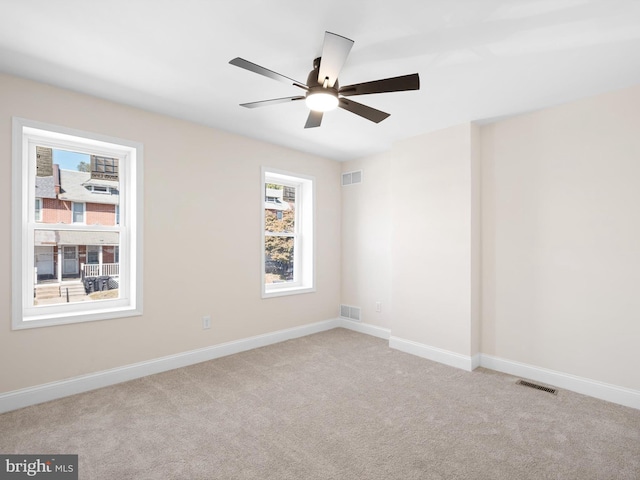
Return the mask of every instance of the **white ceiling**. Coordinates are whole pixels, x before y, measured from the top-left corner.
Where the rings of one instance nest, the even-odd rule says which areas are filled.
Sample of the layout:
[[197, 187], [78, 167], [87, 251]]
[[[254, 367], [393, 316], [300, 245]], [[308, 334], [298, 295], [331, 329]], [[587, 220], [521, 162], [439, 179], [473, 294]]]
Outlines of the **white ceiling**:
[[[483, 121], [529, 111], [640, 83], [640, 0], [326, 0], [314, 3], [291, 0], [106, 0], [0, 0], [0, 71], [6, 72], [339, 160], [355, 158], [387, 149], [397, 140], [468, 121]], [[321, 128], [303, 129], [308, 112], [303, 101], [248, 110], [237, 105], [241, 103], [301, 94], [302, 90], [227, 64], [236, 55], [304, 83], [314, 58], [320, 55], [325, 29], [356, 41], [339, 79], [342, 85], [419, 72], [422, 90], [353, 97], [357, 101], [392, 114], [378, 125], [341, 109], [325, 114]]]

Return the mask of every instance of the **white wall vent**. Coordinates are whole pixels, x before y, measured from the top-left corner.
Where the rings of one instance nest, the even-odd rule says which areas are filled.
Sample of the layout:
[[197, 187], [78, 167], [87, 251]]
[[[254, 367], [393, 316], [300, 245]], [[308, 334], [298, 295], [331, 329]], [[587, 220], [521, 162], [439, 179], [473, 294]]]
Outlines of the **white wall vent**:
[[361, 321], [361, 308], [352, 306], [344, 305], [340, 305], [340, 317], [350, 319], [359, 322]]
[[356, 184], [362, 183], [363, 174], [362, 170], [357, 170], [359, 171], [346, 172], [342, 174], [342, 186], [346, 186]]

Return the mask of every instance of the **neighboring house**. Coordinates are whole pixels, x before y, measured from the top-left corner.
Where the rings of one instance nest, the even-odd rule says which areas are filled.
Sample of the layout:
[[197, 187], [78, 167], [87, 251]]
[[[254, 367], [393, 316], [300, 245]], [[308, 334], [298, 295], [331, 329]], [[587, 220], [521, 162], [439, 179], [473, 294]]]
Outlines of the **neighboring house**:
[[[92, 178], [91, 173], [59, 169], [57, 164], [52, 164], [52, 168], [42, 168], [39, 162], [36, 181], [35, 217], [37, 222], [54, 225], [68, 224], [113, 226], [119, 224], [119, 193], [117, 181]], [[37, 284], [75, 280], [87, 277], [106, 276], [119, 277], [119, 232], [65, 230], [52, 228], [51, 230], [35, 230], [35, 261]], [[50, 150], [39, 147], [42, 151]]]
[[271, 210], [275, 212], [279, 220], [282, 219], [282, 212], [291, 209], [290, 204], [286, 201], [283, 200], [284, 191], [281, 189], [266, 188], [265, 197], [265, 210]]

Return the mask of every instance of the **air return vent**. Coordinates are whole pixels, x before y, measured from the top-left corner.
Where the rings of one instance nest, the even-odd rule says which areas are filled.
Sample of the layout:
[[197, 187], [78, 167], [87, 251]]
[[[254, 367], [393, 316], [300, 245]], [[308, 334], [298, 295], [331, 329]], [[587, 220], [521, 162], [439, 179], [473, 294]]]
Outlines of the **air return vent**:
[[346, 172], [342, 174], [342, 186], [346, 186], [356, 184], [362, 183], [362, 170], [357, 170], [359, 171]]
[[557, 390], [549, 387], [544, 386], [523, 380], [519, 380], [516, 382], [518, 385], [522, 385], [527, 387], [532, 388], [556, 395], [557, 395]]
[[361, 311], [360, 307], [357, 307], [345, 305], [340, 305], [340, 317], [350, 319], [359, 322], [361, 321]]

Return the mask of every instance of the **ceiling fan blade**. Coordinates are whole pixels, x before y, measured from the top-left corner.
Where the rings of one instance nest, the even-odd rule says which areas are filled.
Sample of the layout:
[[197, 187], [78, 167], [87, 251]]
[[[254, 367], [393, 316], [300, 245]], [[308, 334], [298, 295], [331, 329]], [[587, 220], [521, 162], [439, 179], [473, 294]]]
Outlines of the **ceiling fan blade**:
[[339, 107], [344, 109], [369, 120], [373, 122], [378, 123], [390, 116], [390, 114], [356, 102], [342, 98], [340, 98], [339, 103]]
[[308, 90], [308, 87], [303, 83], [290, 78], [273, 71], [260, 66], [239, 57], [236, 57], [228, 63], [278, 81], [294, 85], [303, 89]]
[[402, 76], [350, 85], [341, 87], [339, 91], [340, 95], [347, 96], [370, 94], [402, 91], [415, 90], [419, 90], [420, 86], [419, 75], [416, 73]]
[[311, 110], [310, 112], [304, 128], [310, 128], [319, 127], [321, 124], [323, 116], [323, 112], [320, 112]]
[[291, 97], [287, 97], [275, 99], [246, 103], [239, 105], [248, 108], [254, 108], [266, 106], [283, 103], [287, 103], [293, 101], [302, 100], [306, 98], [303, 96], [295, 96]]
[[325, 36], [319, 70], [318, 81], [321, 85], [327, 77], [328, 79], [328, 87], [333, 87], [355, 41], [349, 39], [329, 32], [325, 32]]

